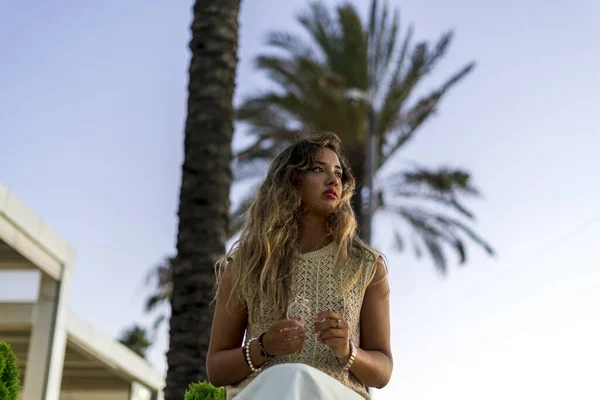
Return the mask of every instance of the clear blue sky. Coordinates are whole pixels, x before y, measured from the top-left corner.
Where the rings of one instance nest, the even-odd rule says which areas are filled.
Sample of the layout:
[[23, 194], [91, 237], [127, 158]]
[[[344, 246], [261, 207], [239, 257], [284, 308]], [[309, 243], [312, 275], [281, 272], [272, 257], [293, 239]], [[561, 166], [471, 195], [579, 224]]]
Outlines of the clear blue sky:
[[[428, 89], [471, 59], [478, 61], [477, 69], [444, 100], [439, 111], [401, 155], [429, 165], [461, 165], [471, 170], [485, 197], [472, 203], [478, 217], [477, 229], [498, 249], [499, 257], [490, 260], [472, 246], [470, 264], [460, 269], [453, 265], [448, 277], [441, 279], [427, 259], [417, 261], [411, 253], [395, 253], [385, 235], [378, 234], [375, 243], [389, 258], [392, 290], [394, 375], [389, 387], [375, 394], [376, 399], [532, 399], [599, 398], [598, 371], [600, 324], [597, 311], [600, 307], [600, 257], [595, 248], [600, 237], [599, 128], [600, 51], [598, 47], [600, 4], [595, 0], [500, 2], [423, 0], [418, 2], [391, 2], [402, 7], [403, 33], [409, 21], [415, 24], [417, 38], [435, 39], [449, 27], [457, 31], [449, 54], [422, 90]], [[187, 78], [190, 1], [106, 1], [98, 2], [0, 1], [0, 180], [76, 248], [78, 254], [71, 310], [113, 337], [131, 321], [149, 321], [142, 313], [144, 275], [150, 266], [174, 251]], [[298, 29], [292, 17], [307, 3], [300, 0], [244, 1], [240, 18], [240, 59], [236, 100], [269, 83], [253, 71], [252, 57], [262, 50], [264, 34], [271, 29]], [[1, 275], [0, 298], [31, 298], [36, 289], [30, 276]], [[150, 357], [155, 366], [164, 370], [166, 341], [164, 331]], [[354, 2], [366, 13], [368, 0]], [[240, 187], [233, 188], [232, 199], [239, 198]], [[385, 215], [376, 216], [379, 228]]]

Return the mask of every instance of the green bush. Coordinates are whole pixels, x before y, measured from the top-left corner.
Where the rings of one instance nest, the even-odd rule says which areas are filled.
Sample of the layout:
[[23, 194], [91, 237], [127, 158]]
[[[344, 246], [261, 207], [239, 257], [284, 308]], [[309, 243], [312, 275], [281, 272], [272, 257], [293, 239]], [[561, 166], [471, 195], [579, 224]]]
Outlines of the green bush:
[[184, 400], [226, 400], [226, 390], [222, 387], [218, 388], [214, 386], [207, 382], [199, 382], [191, 384], [185, 394]]
[[0, 341], [0, 399], [5, 400], [18, 400], [18, 396], [21, 388], [20, 385], [20, 375], [18, 367], [16, 363], [16, 358], [12, 350], [11, 346], [7, 343]]

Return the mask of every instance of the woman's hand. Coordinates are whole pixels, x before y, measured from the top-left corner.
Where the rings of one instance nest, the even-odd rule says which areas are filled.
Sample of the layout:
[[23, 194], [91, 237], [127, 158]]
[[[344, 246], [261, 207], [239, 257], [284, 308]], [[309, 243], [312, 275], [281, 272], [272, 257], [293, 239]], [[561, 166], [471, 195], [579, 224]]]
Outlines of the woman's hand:
[[316, 333], [320, 342], [328, 346], [332, 351], [335, 356], [346, 362], [350, 357], [349, 333], [348, 324], [340, 315], [334, 312], [328, 311], [319, 314], [315, 316], [314, 328], [313, 332]]
[[301, 317], [293, 319], [287, 319], [279, 321], [273, 324], [265, 334], [263, 337], [263, 346], [265, 350], [269, 355], [282, 356], [298, 352], [302, 349], [307, 338], [305, 332], [300, 323]]

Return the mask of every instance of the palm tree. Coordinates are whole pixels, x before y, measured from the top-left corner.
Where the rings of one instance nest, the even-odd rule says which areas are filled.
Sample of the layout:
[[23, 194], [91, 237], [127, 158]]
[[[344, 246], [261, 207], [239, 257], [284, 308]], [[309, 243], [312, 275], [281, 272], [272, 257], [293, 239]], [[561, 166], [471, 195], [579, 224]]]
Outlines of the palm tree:
[[[148, 313], [154, 313], [160, 310], [161, 306], [169, 303], [170, 301], [173, 289], [172, 274], [172, 266], [175, 261], [175, 256], [169, 256], [164, 258], [164, 260], [155, 266], [147, 273], [145, 281], [146, 286], [153, 286], [153, 291], [146, 299], [144, 312]], [[158, 329], [166, 319], [167, 315], [160, 311], [157, 316], [155, 317], [153, 325], [153, 334], [156, 334]]]
[[17, 360], [10, 344], [0, 340], [0, 399], [7, 400], [18, 400], [21, 389], [20, 374], [20, 370], [17, 363]]
[[[256, 141], [235, 156], [241, 168], [269, 159], [289, 143], [313, 131], [332, 131], [340, 135], [348, 151], [351, 167], [359, 182], [366, 182], [365, 158], [367, 138], [365, 127], [372, 104], [376, 120], [376, 168], [386, 166], [414, 136], [420, 126], [435, 112], [440, 101], [447, 92], [473, 70], [475, 64], [471, 61], [447, 79], [441, 86], [419, 98], [414, 99], [419, 82], [430, 74], [446, 53], [453, 38], [452, 32], [445, 33], [433, 47], [425, 41], [412, 44], [413, 29], [409, 26], [403, 39], [399, 39], [400, 22], [398, 9], [391, 14], [387, 4], [380, 8], [377, 0], [372, 0], [369, 17], [364, 25], [354, 5], [346, 3], [336, 8], [334, 16], [322, 2], [314, 2], [297, 19], [312, 41], [307, 43], [301, 37], [284, 32], [272, 32], [267, 37], [267, 44], [277, 51], [256, 57], [256, 66], [275, 84], [274, 88], [245, 99], [237, 113], [238, 120], [246, 124]], [[415, 250], [419, 256], [424, 245], [440, 272], [446, 272], [446, 246], [455, 249], [461, 263], [466, 262], [465, 238], [471, 239], [491, 255], [494, 250], [464, 222], [474, 220], [474, 215], [462, 204], [461, 197], [478, 196], [469, 173], [461, 168], [429, 168], [413, 162], [405, 169], [393, 168], [394, 173], [382, 178], [386, 180], [386, 189], [376, 191], [376, 209], [384, 210], [394, 221], [394, 234], [403, 247], [405, 235], [401, 234], [402, 223], [409, 226]], [[358, 189], [353, 199], [353, 206], [362, 226], [363, 194]], [[351, 90], [367, 93], [371, 99], [368, 104], [363, 101], [349, 101], [347, 95]], [[235, 214], [230, 234], [239, 228], [245, 202]]]
[[146, 359], [146, 353], [148, 349], [153, 343], [153, 342], [145, 328], [137, 324], [133, 324], [133, 325], [123, 331], [119, 337], [118, 341], [133, 351], [141, 357]]
[[232, 177], [231, 166], [232, 156], [231, 152], [234, 112], [232, 105], [237, 64], [238, 18], [240, 0], [200, 0], [195, 2], [191, 28], [188, 111], [185, 129], [184, 148], [178, 218], [177, 255], [172, 265], [172, 277], [173, 283], [171, 299], [170, 344], [167, 354], [168, 367], [165, 392], [165, 400], [182, 400], [190, 383], [206, 379], [206, 356], [209, 342], [213, 311], [211, 304], [214, 281], [213, 266], [218, 256], [224, 253], [229, 221], [229, 194]]

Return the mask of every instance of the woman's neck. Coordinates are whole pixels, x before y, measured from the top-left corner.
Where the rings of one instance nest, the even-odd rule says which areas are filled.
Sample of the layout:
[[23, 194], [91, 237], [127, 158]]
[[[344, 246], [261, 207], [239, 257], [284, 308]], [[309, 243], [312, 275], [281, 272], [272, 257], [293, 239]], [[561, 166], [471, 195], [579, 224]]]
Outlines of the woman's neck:
[[299, 226], [300, 230], [299, 235], [299, 245], [301, 253], [305, 253], [320, 249], [331, 242], [331, 235], [327, 234], [325, 220], [322, 216], [318, 216], [313, 214], [314, 215], [303, 215], [299, 222]]

